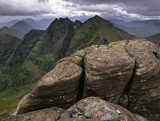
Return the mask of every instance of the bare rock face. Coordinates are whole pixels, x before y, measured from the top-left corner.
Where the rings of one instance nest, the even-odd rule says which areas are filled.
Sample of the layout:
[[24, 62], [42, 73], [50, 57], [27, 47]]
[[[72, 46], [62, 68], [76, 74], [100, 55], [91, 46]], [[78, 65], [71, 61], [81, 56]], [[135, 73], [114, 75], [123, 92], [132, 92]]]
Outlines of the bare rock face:
[[150, 120], [158, 121], [160, 118], [160, 67], [160, 51], [159, 47], [152, 43], [148, 41], [140, 40], [130, 40], [115, 42], [113, 42], [108, 45], [95, 45], [87, 48], [83, 50], [79, 50], [75, 53], [68, 57], [62, 59], [58, 61], [56, 67], [52, 71], [48, 73], [43, 77], [32, 91], [22, 99], [17, 108], [17, 114], [19, 114], [35, 110], [51, 107], [53, 106], [67, 108], [78, 101], [86, 97], [94, 96], [99, 97], [103, 99], [112, 103], [119, 104], [134, 113], [137, 113], [145, 117]]
[[111, 43], [107, 46], [92, 46], [86, 49], [86, 51], [92, 51], [85, 56], [85, 70], [86, 76], [85, 80], [83, 96], [85, 97], [92, 96], [97, 96], [110, 102], [119, 104], [123, 106], [133, 112], [141, 115], [148, 118], [148, 119], [153, 120], [153, 119], [158, 121], [160, 118], [160, 78], [160, 49], [154, 44], [148, 41], [134, 40], [136, 41], [123, 41]]
[[67, 107], [76, 102], [78, 91], [79, 81], [81, 78], [82, 72], [82, 68], [75, 64], [69, 61], [62, 61], [62, 62], [57, 64], [55, 68], [44, 76], [33, 89], [33, 90], [22, 99], [17, 108], [17, 114], [19, 114], [36, 110], [46, 108], [55, 106], [60, 107]]
[[147, 121], [146, 119], [140, 116], [132, 114], [132, 113], [128, 111], [124, 108], [118, 105], [107, 102], [99, 98], [93, 97], [88, 97], [90, 98], [86, 98], [80, 101], [74, 105], [72, 106], [68, 109], [60, 116], [60, 120], [58, 121], [71, 121], [75, 120], [80, 121], [89, 121], [87, 120], [94, 121], [129, 121]]
[[[150, 42], [142, 41], [141, 42], [135, 41], [131, 41], [133, 42], [129, 42], [127, 46], [128, 51], [134, 55], [134, 60], [135, 58], [136, 64], [134, 78], [131, 85], [129, 94], [130, 100], [130, 104], [129, 108], [130, 108], [132, 112], [135, 112], [146, 117], [151, 120], [160, 120], [160, 75], [160, 49], [154, 44]], [[133, 46], [136, 45], [138, 46]]]
[[27, 113], [21, 114], [16, 116], [12, 116], [8, 118], [4, 119], [1, 120], [4, 121], [56, 121], [59, 117], [64, 111], [64, 109], [58, 108], [52, 108], [48, 109], [44, 109], [40, 110]]
[[[85, 67], [86, 77], [84, 89], [84, 97], [93, 96], [97, 96], [102, 98], [106, 100], [110, 100], [111, 102], [118, 103], [119, 99], [123, 92], [125, 87], [128, 83], [132, 76], [135, 65], [135, 60], [126, 53], [125, 45], [126, 43], [122, 41], [123, 42], [118, 42], [113, 45], [109, 45], [113, 47], [111, 47], [103, 46], [87, 48], [87, 51], [93, 51], [90, 53], [85, 56]], [[95, 49], [94, 51], [91, 50]]]

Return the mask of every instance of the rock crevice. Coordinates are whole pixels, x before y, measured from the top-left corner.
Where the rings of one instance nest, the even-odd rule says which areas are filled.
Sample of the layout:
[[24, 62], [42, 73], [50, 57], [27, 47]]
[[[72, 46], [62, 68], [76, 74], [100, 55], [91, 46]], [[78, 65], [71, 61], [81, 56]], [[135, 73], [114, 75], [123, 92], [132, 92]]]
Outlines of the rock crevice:
[[[133, 73], [129, 81], [125, 87], [122, 94], [119, 99], [119, 103], [117, 103], [128, 108], [130, 107], [130, 99], [129, 92], [131, 88], [131, 86], [134, 80], [136, 72], [136, 60], [135, 62], [135, 67], [133, 69]], [[126, 100], [128, 101], [126, 103], [125, 99]], [[126, 98], [127, 98], [128, 99], [126, 99]]]

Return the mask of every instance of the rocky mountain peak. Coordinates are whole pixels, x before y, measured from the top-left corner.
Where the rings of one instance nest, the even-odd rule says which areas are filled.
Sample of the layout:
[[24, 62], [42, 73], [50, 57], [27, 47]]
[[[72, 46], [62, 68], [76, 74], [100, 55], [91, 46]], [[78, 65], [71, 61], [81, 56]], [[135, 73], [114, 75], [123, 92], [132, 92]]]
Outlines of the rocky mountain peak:
[[97, 15], [87, 20], [86, 22], [99, 22], [97, 23], [101, 22], [105, 22], [110, 23], [110, 22]]
[[67, 26], [73, 22], [69, 19], [67, 18], [59, 18], [61, 19], [56, 18], [50, 25], [47, 30], [47, 33], [53, 33], [54, 31], [58, 31], [60, 29], [66, 29]]

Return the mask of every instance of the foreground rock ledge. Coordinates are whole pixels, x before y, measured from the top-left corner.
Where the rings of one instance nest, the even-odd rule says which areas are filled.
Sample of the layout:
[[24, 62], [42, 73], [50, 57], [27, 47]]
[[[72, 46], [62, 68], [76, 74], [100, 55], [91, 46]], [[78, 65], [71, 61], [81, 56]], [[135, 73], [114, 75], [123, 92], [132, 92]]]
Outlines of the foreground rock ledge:
[[87, 48], [83, 50], [79, 50], [75, 53], [69, 57], [59, 60], [55, 68], [44, 76], [28, 95], [26, 95], [19, 104], [16, 111], [16, 115], [45, 108], [56, 106], [55, 107], [67, 108], [74, 104], [80, 100], [86, 97], [93, 96], [99, 97], [105, 100], [113, 103], [122, 105], [123, 107], [128, 108], [131, 112], [139, 114], [145, 117], [150, 120], [155, 120], [155, 121], [160, 119], [160, 78], [160, 50], [158, 46], [148, 41], [140, 40], [128, 40], [124, 41], [114, 42], [107, 45], [95, 45]]
[[2, 120], [4, 121], [26, 121], [30, 120], [35, 121], [75, 121], [117, 121], [146, 121], [148, 120], [138, 115], [133, 114], [122, 107], [118, 105], [107, 102], [99, 98], [94, 97], [90, 97], [88, 98], [83, 99], [65, 111], [64, 110], [64, 109], [57, 108], [45, 109], [40, 110], [22, 114], [19, 115], [14, 117], [14, 116], [7, 119]]

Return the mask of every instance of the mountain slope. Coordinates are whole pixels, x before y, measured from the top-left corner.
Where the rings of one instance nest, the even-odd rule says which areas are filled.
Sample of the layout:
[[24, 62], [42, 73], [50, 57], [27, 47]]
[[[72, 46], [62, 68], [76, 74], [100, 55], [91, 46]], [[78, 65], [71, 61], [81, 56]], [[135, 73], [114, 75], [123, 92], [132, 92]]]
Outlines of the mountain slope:
[[70, 45], [68, 49], [67, 55], [71, 54], [70, 53], [75, 51], [75, 50], [84, 48], [94, 44], [108, 44], [110, 42], [117, 41], [125, 39], [129, 39], [134, 38], [134, 36], [130, 35], [126, 32], [122, 30], [117, 28], [114, 26], [109, 22], [98, 16], [96, 16], [86, 21], [78, 31], [71, 41]]
[[158, 45], [159, 47], [160, 45], [160, 33], [156, 34], [152, 36], [147, 37], [147, 41], [148, 40]]
[[36, 29], [24, 21], [20, 21], [18, 22], [11, 27], [11, 28], [21, 32], [21, 33], [25, 34], [29, 32], [30, 30], [34, 29]]
[[[37, 41], [38, 41], [39, 37], [43, 32], [44, 31], [37, 30], [33, 30], [28, 33], [28, 34], [24, 36], [24, 39], [20, 41], [20, 39], [16, 44], [16, 42], [12, 44], [9, 40], [8, 44], [9, 43], [7, 47], [11, 47], [9, 46], [10, 44], [12, 48], [10, 49], [7, 48], [7, 51], [6, 51], [4, 56], [2, 57], [1, 57], [3, 61], [0, 61], [4, 63], [1, 63], [0, 66], [1, 67], [0, 72], [1, 72], [0, 75], [1, 80], [0, 81], [0, 91], [2, 91], [4, 89], [11, 88], [16, 86], [25, 84], [26, 80], [22, 80], [21, 75], [20, 77], [16, 77], [21, 73], [19, 70], [23, 64], [28, 55], [33, 48]], [[6, 48], [5, 45], [4, 47]], [[24, 71], [23, 73], [25, 73]], [[9, 56], [6, 56], [7, 55]]]
[[4, 26], [1, 30], [0, 28], [0, 64], [5, 62], [5, 61], [10, 55], [14, 49], [15, 48], [16, 48], [19, 43], [23, 37], [23, 36], [24, 35], [19, 32], [15, 30], [5, 27]]

